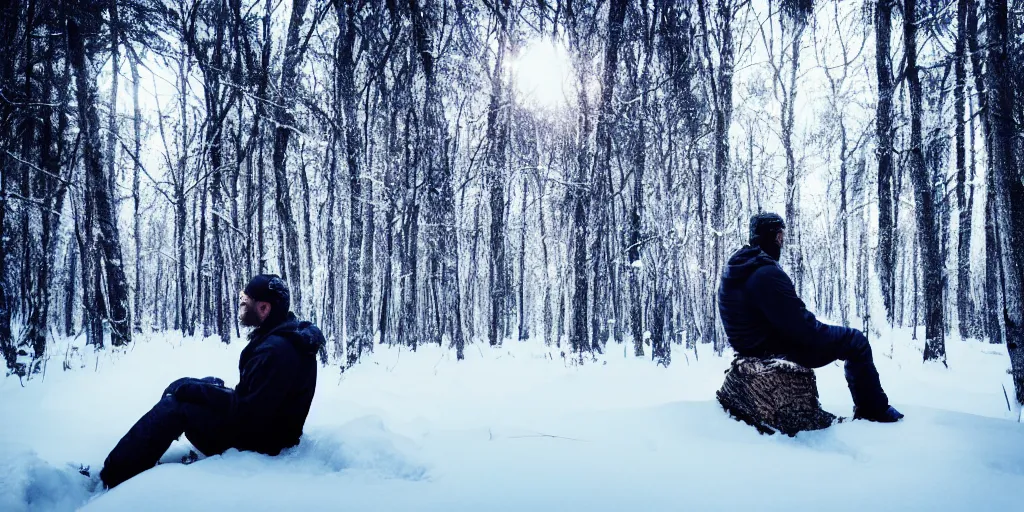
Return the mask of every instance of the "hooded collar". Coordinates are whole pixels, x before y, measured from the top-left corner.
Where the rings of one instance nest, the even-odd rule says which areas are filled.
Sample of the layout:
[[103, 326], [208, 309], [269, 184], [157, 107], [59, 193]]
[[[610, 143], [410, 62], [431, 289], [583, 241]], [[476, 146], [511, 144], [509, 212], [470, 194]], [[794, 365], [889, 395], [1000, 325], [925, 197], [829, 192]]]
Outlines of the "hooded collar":
[[254, 347], [259, 345], [272, 335], [280, 336], [292, 344], [300, 353], [309, 354], [315, 354], [327, 343], [320, 329], [308, 321], [299, 321], [293, 312], [289, 312], [284, 319], [274, 323], [266, 323], [255, 329], [249, 335], [249, 346]]
[[722, 278], [725, 280], [744, 280], [761, 267], [772, 265], [778, 265], [778, 261], [770, 255], [758, 245], [746, 245], [735, 252], [729, 259], [723, 271]]
[[249, 333], [248, 337], [249, 343], [261, 340], [273, 333], [281, 330], [289, 325], [298, 322], [293, 312], [289, 312], [282, 318], [276, 318], [268, 317], [266, 321], [259, 326], [255, 328]]

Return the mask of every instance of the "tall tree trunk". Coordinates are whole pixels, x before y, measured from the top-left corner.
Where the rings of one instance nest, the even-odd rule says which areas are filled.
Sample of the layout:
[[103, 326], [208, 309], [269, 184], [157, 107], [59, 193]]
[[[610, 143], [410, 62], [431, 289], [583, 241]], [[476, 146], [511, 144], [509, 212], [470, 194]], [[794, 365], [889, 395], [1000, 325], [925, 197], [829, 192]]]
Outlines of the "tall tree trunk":
[[547, 230], [544, 212], [547, 209], [544, 203], [544, 186], [542, 186], [538, 196], [537, 204], [540, 234], [540, 240], [542, 251], [542, 277], [544, 285], [543, 321], [544, 331], [543, 333], [545, 346], [552, 346], [553, 320], [551, 289], [551, 281], [549, 271], [550, 266], [549, 257], [549, 252], [547, 244]]
[[838, 281], [839, 291], [839, 303], [842, 325], [850, 326], [849, 317], [848, 291], [849, 243], [848, 183], [848, 161], [850, 157], [845, 120], [841, 117], [839, 121], [841, 142], [840, 149], [840, 190], [839, 221], [841, 225], [842, 251], [842, 261], [841, 274]]
[[82, 267], [82, 296], [83, 312], [82, 317], [83, 327], [86, 337], [86, 343], [98, 349], [104, 347], [102, 320], [102, 312], [104, 308], [99, 298], [100, 290], [97, 285], [98, 279], [96, 256], [97, 252], [94, 231], [95, 208], [93, 204], [93, 200], [86, 191], [92, 186], [90, 174], [83, 170], [86, 186], [82, 194], [84, 217], [79, 223], [76, 209], [71, 210], [75, 213], [76, 227], [76, 236]]
[[[35, 67], [35, 37], [25, 36], [24, 41], [24, 89], [19, 98], [22, 104], [21, 121], [18, 126], [21, 142], [20, 154], [21, 170], [18, 174], [20, 178], [20, 196], [25, 200], [30, 201], [34, 200], [31, 188], [31, 166], [27, 163], [33, 161], [32, 153], [35, 143], [37, 113], [34, 104], [39, 101], [34, 97]], [[33, 224], [31, 220], [34, 208], [22, 207], [19, 214], [21, 242], [20, 252], [21, 256], [19, 305], [22, 317], [26, 317], [32, 308], [33, 286], [32, 279], [35, 241], [31, 241]], [[26, 7], [26, 20], [25, 33], [30, 34], [35, 30], [36, 4], [35, 0], [29, 0]], [[33, 359], [41, 358], [43, 353], [33, 354]], [[30, 337], [27, 341], [34, 342]]]
[[996, 224], [1002, 259], [1002, 278], [1004, 285], [1003, 321], [1013, 380], [1018, 404], [1024, 404], [1024, 252], [1020, 249], [1024, 240], [1024, 183], [1021, 183], [1014, 140], [1019, 131], [1015, 125], [1016, 101], [1012, 80], [1014, 71], [1011, 61], [1011, 44], [1007, 0], [992, 0], [986, 4], [989, 49], [987, 55], [987, 74], [991, 157], [994, 179]]
[[[571, 219], [567, 224], [569, 241], [566, 266], [571, 268], [572, 286], [560, 295], [559, 340], [565, 326], [563, 314], [570, 313], [568, 336], [571, 349], [582, 362], [584, 350], [591, 349], [588, 314], [590, 304], [589, 271], [589, 233], [591, 228], [588, 217], [591, 206], [591, 188], [598, 185], [591, 175], [591, 158], [589, 142], [593, 128], [588, 84], [590, 80], [585, 66], [576, 66], [578, 85], [576, 104], [577, 118], [575, 143], [570, 146], [575, 155], [573, 166], [573, 183], [566, 187], [566, 206], [572, 211], [565, 216]], [[579, 18], [587, 13], [568, 9], [565, 13], [565, 25], [571, 48], [583, 49], [588, 36], [581, 27], [585, 22]], [[593, 53], [581, 51], [579, 59], [585, 63], [594, 58]], [[564, 300], [570, 300], [569, 311], [565, 312]]]
[[[373, 188], [375, 180], [364, 177], [365, 184], [362, 193], [365, 199], [364, 208], [364, 220], [363, 253], [361, 260], [364, 303], [361, 308], [362, 319], [361, 324], [366, 334], [364, 352], [372, 351], [374, 334], [372, 304], [374, 295], [375, 245], [375, 218]], [[372, 162], [367, 161], [364, 169], [373, 169]]]
[[67, 263], [67, 286], [65, 287], [64, 302], [64, 334], [69, 337], [74, 335], [74, 318], [75, 292], [78, 288], [76, 284], [78, 257], [79, 257], [76, 250], [77, 246], [75, 241], [68, 242], [68, 251], [66, 259]]
[[939, 273], [943, 299], [940, 303], [943, 313], [942, 331], [948, 331], [945, 319], [951, 317], [953, 302], [944, 299], [951, 296], [945, 263], [948, 258], [951, 237], [950, 226], [952, 217], [950, 197], [947, 193], [947, 170], [949, 147], [948, 132], [945, 127], [945, 106], [948, 95], [946, 84], [950, 74], [951, 66], [947, 64], [944, 68], [941, 79], [938, 83], [932, 82], [929, 88], [936, 90], [929, 95], [929, 107], [931, 114], [925, 116], [931, 120], [924, 141], [924, 156], [928, 176], [932, 184], [935, 215], [935, 228], [937, 233], [939, 250], [938, 261], [942, 263]]
[[[419, 338], [423, 330], [418, 322], [420, 307], [418, 302], [419, 266], [418, 260], [419, 220], [420, 207], [418, 190], [419, 174], [418, 153], [412, 148], [420, 146], [420, 125], [414, 109], [410, 107], [406, 110], [403, 136], [405, 152], [404, 157], [403, 208], [400, 273], [403, 283], [401, 290], [401, 309], [398, 330], [398, 339], [405, 341], [415, 351], [419, 343]], [[415, 143], [412, 139], [413, 130], [417, 133]]]
[[591, 215], [593, 219], [595, 237], [592, 261], [594, 285], [593, 291], [592, 350], [601, 351], [608, 338], [609, 322], [614, 320], [611, 302], [611, 274], [609, 252], [611, 225], [612, 221], [610, 212], [612, 196], [611, 183], [612, 140], [615, 119], [612, 102], [617, 73], [620, 43], [627, 4], [627, 0], [611, 0], [609, 4], [607, 41], [604, 46], [604, 56], [596, 133], [597, 152], [590, 192], [593, 198]]
[[[336, 271], [336, 243], [337, 221], [336, 216], [338, 163], [342, 133], [340, 122], [343, 118], [341, 83], [340, 73], [336, 72], [332, 78], [332, 116], [330, 145], [328, 149], [328, 159], [326, 200], [324, 220], [325, 241], [326, 245], [325, 262], [326, 294], [323, 315], [323, 327], [328, 341], [334, 343], [334, 357], [340, 357], [343, 353], [343, 349], [339, 351], [338, 337], [339, 333], [336, 321], [338, 314], [336, 296], [337, 292]], [[334, 43], [335, 63], [341, 63], [345, 32], [340, 32]], [[340, 3], [335, 3], [336, 13], [339, 8]]]
[[[0, 177], [0, 352], [8, 369], [12, 370], [16, 367], [17, 353], [12, 337], [11, 326], [13, 299], [8, 283], [6, 259], [9, 249], [6, 240], [9, 235], [6, 226], [7, 201], [9, 189], [8, 172], [1, 172]], [[6, 55], [14, 55], [21, 18], [19, 14], [21, 8], [20, 1], [13, 0], [0, 7], [0, 50]], [[11, 149], [9, 145], [13, 138], [12, 123], [15, 110], [10, 102], [0, 102], [0, 169], [10, 169], [12, 164], [7, 152]], [[13, 92], [8, 87], [14, 72], [15, 59], [11, 58], [0, 59], [0, 91], [7, 97], [14, 97]]]
[[986, 172], [985, 241], [986, 245], [985, 266], [985, 302], [987, 306], [984, 311], [985, 333], [991, 344], [1002, 344], [1003, 338], [1001, 316], [1003, 304], [1000, 287], [1001, 266], [1002, 256], [996, 228], [996, 200], [994, 176], [992, 172]]
[[506, 112], [503, 72], [507, 41], [508, 0], [503, 0], [496, 5], [496, 14], [498, 26], [496, 58], [491, 76], [491, 89], [487, 119], [486, 137], [487, 143], [487, 162], [486, 167], [490, 214], [488, 288], [490, 309], [488, 339], [491, 346], [497, 346], [506, 329], [509, 313], [508, 309], [509, 279], [506, 258], [506, 209], [505, 205], [506, 167], [506, 149], [508, 138], [508, 116]]
[[[188, 279], [186, 271], [186, 201], [184, 185], [180, 181], [174, 185], [174, 214], [176, 243], [178, 251], [176, 260], [177, 266], [177, 282], [178, 316], [175, 320], [175, 328], [189, 335], [193, 332], [194, 327], [188, 314], [188, 289], [187, 285]], [[183, 167], [178, 169], [183, 171]]]
[[332, 139], [329, 158], [327, 182], [327, 196], [324, 217], [324, 225], [326, 249], [325, 260], [326, 295], [322, 321], [328, 340], [334, 340], [338, 333], [335, 320], [337, 315], [336, 300], [336, 254], [335, 239], [337, 226], [335, 221], [337, 176], [337, 155], [340, 138], [339, 131], [335, 128], [332, 132]]
[[197, 223], [196, 248], [197, 254], [193, 281], [195, 285], [195, 301], [194, 306], [196, 314], [196, 321], [203, 327], [203, 338], [211, 335], [207, 304], [205, 299], [208, 295], [208, 285], [205, 270], [206, 261], [207, 215], [207, 198], [209, 194], [209, 182], [210, 178], [206, 178], [201, 185], [200, 190], [200, 196], [197, 201], [199, 213], [197, 219], [193, 209], [193, 224]]
[[[729, 133], [732, 116], [733, 85], [732, 78], [734, 67], [734, 47], [732, 29], [733, 12], [734, 6], [730, 0], [718, 0], [718, 8], [720, 39], [720, 59], [717, 76], [715, 116], [715, 170], [713, 180], [714, 189], [711, 220], [714, 233], [711, 278], [717, 277], [722, 264], [723, 255], [722, 238], [724, 230], [724, 190], [728, 178], [730, 154]], [[717, 354], [721, 354], [725, 346], [724, 339], [718, 335], [717, 322], [717, 310], [713, 294], [707, 298], [713, 306], [709, 307], [711, 321], [707, 328]], [[794, 49], [799, 49], [798, 42], [794, 41]], [[787, 217], [787, 221], [792, 222], [794, 217]], [[794, 54], [794, 68], [796, 65], [796, 58]]]
[[139, 97], [139, 90], [140, 76], [138, 68], [137, 55], [128, 59], [132, 76], [133, 120], [134, 144], [132, 189], [133, 207], [133, 222], [135, 262], [135, 289], [133, 310], [135, 315], [134, 332], [142, 332], [142, 316], [144, 292], [141, 249], [143, 233], [142, 235], [140, 209], [141, 197], [140, 192], [141, 154], [142, 135], [141, 130], [142, 118]]
[[[62, 83], [57, 84], [53, 68], [55, 58], [54, 43], [47, 41], [43, 50], [44, 74], [42, 80], [44, 87], [40, 109], [42, 124], [40, 128], [38, 146], [41, 172], [37, 173], [37, 194], [42, 198], [41, 217], [41, 249], [35, 263], [36, 277], [36, 288], [28, 323], [29, 336], [36, 354], [44, 353], [49, 326], [51, 274], [56, 258], [56, 246], [54, 234], [59, 232], [59, 212], [63, 210], [63, 204], [69, 182], [70, 175], [65, 177], [61, 169], [65, 148], [65, 136], [68, 125], [66, 110], [68, 103], [67, 89], [69, 84], [66, 71]], [[46, 9], [47, 30], [56, 30], [53, 7]], [[59, 106], [58, 122], [55, 129], [53, 122], [54, 104]]]
[[[969, 140], [970, 154], [970, 174], [968, 178], [968, 182], [970, 187], [968, 195], [966, 209], [970, 212], [971, 218], [967, 224], [973, 231], [973, 213], [975, 205], [977, 172], [977, 154], [974, 118], [975, 112], [973, 101], [968, 97], [967, 102], [968, 109], [967, 111], [968, 119], [967, 123], [970, 134]], [[969, 328], [970, 326], [969, 336], [983, 337], [982, 322], [978, 315], [978, 309], [973, 285], [967, 289], [969, 304]]]
[[967, 24], [968, 0], [957, 0], [957, 32], [955, 62], [955, 106], [956, 186], [956, 195], [959, 212], [958, 221], [957, 276], [957, 307], [960, 338], [965, 339], [973, 335], [973, 314], [974, 308], [971, 298], [970, 262], [971, 242], [971, 223], [972, 213], [966, 198], [966, 156], [965, 107]]
[[116, 211], [118, 200], [116, 193], [117, 155], [118, 126], [117, 119], [117, 104], [119, 88], [120, 52], [118, 0], [109, 0], [108, 8], [110, 41], [111, 47], [111, 89], [109, 109], [107, 140], [107, 177], [111, 196]]
[[[203, 47], [193, 37], [187, 42], [193, 47], [203, 75], [206, 116], [204, 137], [206, 153], [210, 167], [209, 181], [205, 183], [210, 199], [210, 222], [212, 241], [212, 268], [208, 279], [203, 271], [204, 259], [207, 191], [203, 192], [201, 204], [200, 234], [198, 239], [199, 255], [197, 262], [197, 303], [202, 304], [205, 312], [204, 335], [211, 326], [223, 343], [230, 343], [230, 322], [226, 309], [224, 290], [226, 270], [223, 223], [227, 222], [224, 212], [223, 185], [224, 155], [223, 151], [224, 133], [224, 122], [231, 106], [223, 104], [221, 78], [225, 65], [225, 27], [228, 16], [225, 2], [219, 0], [215, 5], [215, 25], [213, 39], [208, 42], [209, 50]], [[199, 291], [208, 300], [199, 303]], [[206, 280], [206, 286], [201, 285]]]
[[[667, 368], [671, 361], [671, 327], [669, 319], [671, 305], [670, 298], [665, 292], [665, 283], [657, 282], [654, 286], [654, 293], [651, 317], [651, 335], [652, 357], [656, 363]], [[661, 280], [660, 275], [656, 280]]]
[[419, 0], [410, 0], [413, 36], [425, 80], [423, 111], [423, 125], [425, 136], [422, 147], [426, 153], [423, 157], [426, 171], [428, 216], [431, 220], [428, 241], [428, 261], [434, 289], [431, 294], [437, 298], [434, 306], [444, 312], [444, 321], [436, 309], [429, 325], [428, 339], [440, 342], [444, 334], [448, 335], [460, 361], [464, 358], [464, 345], [458, 280], [459, 276], [459, 251], [456, 233], [455, 205], [452, 181], [452, 167], [449, 160], [447, 125], [435, 69], [435, 56], [437, 50], [434, 46], [435, 13], [421, 8]]
[[[647, 107], [647, 94], [645, 90], [641, 94], [641, 103], [635, 135], [636, 139], [633, 143], [633, 162], [632, 205], [629, 220], [629, 233], [627, 254], [629, 264], [630, 322], [634, 356], [639, 357], [644, 356], [643, 341], [644, 326], [643, 307], [641, 300], [641, 277], [643, 266], [640, 253], [642, 221], [644, 210], [644, 177], [646, 165], [645, 118]], [[640, 87], [645, 88], [647, 71], [645, 64], [644, 76], [640, 81]], [[660, 330], [659, 318], [652, 318], [656, 328]]]
[[911, 137], [910, 170], [915, 192], [917, 235], [923, 261], [922, 276], [924, 290], [925, 338], [924, 361], [937, 360], [945, 364], [942, 270], [943, 265], [940, 252], [932, 181], [929, 176], [924, 158], [922, 134], [922, 89], [917, 62], [917, 39], [918, 21], [916, 0], [904, 0], [904, 39], [907, 68], [906, 73], [910, 95], [911, 119]]
[[86, 53], [86, 46], [77, 13], [68, 16], [67, 25], [68, 55], [74, 70], [76, 82], [76, 97], [79, 113], [79, 128], [82, 135], [84, 168], [92, 179], [90, 192], [94, 199], [97, 213], [97, 219], [102, 237], [101, 245], [105, 261], [110, 313], [112, 344], [116, 346], [124, 345], [131, 342], [131, 317], [129, 307], [128, 286], [123, 269], [123, 262], [117, 217], [103, 167], [103, 158], [99, 132], [99, 118], [96, 106], [96, 85], [91, 73], [90, 57]]
[[257, 186], [256, 199], [257, 206], [256, 245], [257, 273], [262, 275], [265, 271], [267, 261], [265, 217], [266, 219], [265, 202], [265, 191], [266, 183], [264, 177], [265, 164], [264, 151], [264, 141], [261, 134], [258, 141], [259, 145], [256, 179]]
[[274, 132], [273, 154], [272, 158], [276, 188], [276, 208], [278, 219], [284, 230], [286, 247], [289, 255], [287, 259], [287, 271], [292, 297], [292, 308], [298, 316], [302, 317], [304, 310], [299, 246], [297, 230], [292, 212], [292, 202], [286, 165], [286, 155], [289, 141], [295, 122], [294, 110], [299, 66], [302, 55], [300, 48], [299, 33], [309, 0], [294, 0], [288, 27], [275, 115], [276, 126]]
[[[644, 313], [642, 294], [642, 278], [644, 271], [641, 255], [641, 236], [645, 211], [644, 190], [647, 163], [647, 120], [650, 115], [650, 96], [648, 92], [651, 79], [650, 69], [654, 52], [655, 28], [662, 13], [660, 5], [656, 3], [652, 12], [643, 9], [638, 23], [643, 32], [639, 35], [643, 57], [643, 61], [639, 69], [635, 71], [632, 93], [640, 97], [633, 114], [636, 123], [633, 135], [631, 160], [632, 172], [632, 195], [626, 252], [629, 266], [630, 314], [630, 323], [634, 357], [644, 356]], [[653, 322], [663, 321], [663, 318], [652, 318]], [[653, 276], [657, 283], [658, 276]], [[662, 328], [663, 323], [656, 327]]]
[[[39, 316], [36, 290], [40, 283], [32, 283], [38, 261], [37, 251], [33, 250], [38, 242], [34, 238], [33, 228], [37, 225], [33, 218], [36, 212], [34, 207], [27, 204], [20, 209], [20, 229], [22, 249], [21, 284], [21, 316], [28, 320], [25, 340], [32, 350], [32, 363], [29, 373], [35, 373], [40, 368], [39, 364], [44, 356], [46, 344], [46, 334]], [[22, 119], [18, 127], [21, 137], [21, 149], [20, 196], [27, 201], [35, 201], [31, 185], [33, 166], [29, 163], [34, 160], [33, 153], [36, 146], [37, 118], [41, 115], [35, 103], [50, 102], [50, 98], [36, 98], [34, 84], [40, 80], [35, 73], [36, 62], [34, 37], [25, 36], [24, 89], [21, 99], [23, 106]], [[36, 4], [34, 0], [29, 0], [26, 15], [26, 34], [32, 33], [36, 27]]]
[[[984, 216], [985, 244], [985, 281], [981, 326], [990, 343], [1002, 343], [1002, 330], [1000, 318], [1002, 308], [1000, 296], [999, 282], [1001, 254], [995, 231], [995, 213], [993, 209], [995, 202], [995, 186], [992, 168], [992, 158], [986, 158], [986, 204]], [[981, 122], [982, 139], [986, 155], [991, 155], [990, 118], [982, 62], [983, 51], [978, 43], [978, 1], [969, 2], [966, 21], [967, 27], [966, 35], [971, 64], [974, 88], [976, 92]], [[974, 133], [972, 116], [972, 138]], [[975, 150], [972, 142], [972, 156]]]
[[[211, 286], [213, 320], [217, 335], [224, 344], [230, 343], [230, 332], [229, 319], [227, 314], [224, 294], [225, 264], [222, 223], [226, 221], [223, 216], [224, 208], [222, 186], [223, 153], [222, 155], [223, 133], [222, 126], [214, 126], [214, 121], [210, 120], [208, 126], [208, 148], [212, 172], [210, 177], [211, 215], [213, 262]], [[216, 111], [220, 118], [219, 107]]]
[[265, 164], [265, 138], [262, 133], [261, 120], [267, 116], [267, 92], [270, 80], [270, 62], [272, 41], [271, 26], [271, 15], [273, 11], [273, 0], [266, 0], [264, 14], [262, 22], [262, 32], [263, 42], [257, 78], [258, 83], [257, 92], [257, 100], [254, 112], [251, 136], [256, 138], [258, 146], [258, 153], [256, 169], [256, 207], [257, 211], [256, 220], [256, 273], [261, 274], [265, 272], [267, 255], [265, 245], [265, 201], [264, 197], [266, 182], [264, 178]]
[[[791, 19], [793, 32], [789, 50], [790, 64], [788, 78], [783, 97], [783, 114], [781, 120], [781, 131], [786, 160], [785, 213], [787, 228], [787, 240], [786, 247], [793, 273], [793, 278], [798, 293], [803, 293], [804, 269], [802, 245], [802, 221], [799, 210], [800, 198], [800, 189], [797, 182], [797, 169], [793, 135], [795, 123], [795, 105], [797, 96], [800, 49], [802, 36], [807, 24], [806, 20], [797, 17]], [[786, 16], [781, 23], [785, 26]]]
[[470, 260], [468, 274], [464, 299], [466, 306], [465, 316], [467, 320], [467, 336], [469, 340], [475, 340], [477, 335], [476, 326], [476, 321], [477, 317], [476, 306], [478, 294], [479, 259], [478, 256], [482, 231], [481, 226], [481, 219], [482, 201], [478, 201], [474, 207], [472, 235], [472, 240], [469, 255]]
[[397, 218], [397, 186], [396, 169], [401, 161], [401, 154], [399, 142], [398, 126], [399, 106], [397, 101], [398, 93], [395, 89], [390, 90], [391, 98], [388, 104], [387, 145], [388, 156], [384, 179], [385, 186], [383, 192], [387, 201], [384, 224], [385, 252], [381, 293], [380, 310], [378, 320], [379, 339], [381, 343], [391, 343], [394, 338], [392, 333], [393, 325], [392, 320], [393, 290], [396, 285], [393, 275], [395, 252], [395, 225]]
[[186, 270], [186, 239], [187, 201], [185, 185], [188, 132], [187, 101], [188, 75], [186, 65], [188, 57], [183, 49], [178, 64], [178, 76], [179, 98], [178, 111], [180, 118], [180, 144], [173, 187], [176, 245], [178, 250], [177, 255], [177, 282], [178, 316], [175, 320], [175, 328], [190, 336], [195, 333], [193, 319], [189, 314], [189, 301], [188, 278]]
[[526, 304], [526, 267], [525, 263], [526, 255], [526, 236], [527, 210], [528, 178], [524, 175], [523, 182], [521, 205], [521, 219], [519, 257], [518, 271], [519, 277], [519, 314], [518, 339], [521, 341], [529, 339], [529, 320], [527, 317], [528, 306]]
[[363, 282], [362, 265], [373, 263], [363, 261], [364, 207], [367, 201], [363, 194], [364, 181], [360, 157], [363, 153], [363, 142], [359, 128], [357, 105], [359, 93], [356, 89], [354, 56], [357, 31], [357, 8], [355, 0], [345, 0], [343, 6], [341, 2], [334, 2], [339, 26], [344, 28], [338, 55], [339, 95], [342, 103], [349, 190], [349, 226], [345, 322], [345, 343], [349, 365], [355, 364], [364, 354], [372, 351], [371, 326], [365, 323], [367, 316], [365, 310], [372, 297], [363, 297], [367, 283]]
[[892, 0], [878, 0], [875, 7], [876, 73], [878, 84], [878, 100], [876, 108], [876, 132], [878, 167], [878, 251], [876, 265], [879, 277], [882, 297], [889, 324], [894, 322], [895, 300], [895, 221], [893, 211], [893, 94], [895, 88], [893, 82], [890, 44], [892, 15]]
[[[305, 254], [305, 274], [307, 277], [307, 290], [312, 293], [308, 300], [309, 306], [307, 309], [307, 318], [314, 323], [319, 323], [317, 316], [315, 296], [313, 289], [314, 264], [313, 253], [313, 243], [311, 213], [312, 207], [301, 208], [302, 225]], [[304, 148], [300, 148], [300, 163], [298, 171], [302, 196], [308, 201], [312, 200], [307, 169], [307, 164], [304, 153]]]

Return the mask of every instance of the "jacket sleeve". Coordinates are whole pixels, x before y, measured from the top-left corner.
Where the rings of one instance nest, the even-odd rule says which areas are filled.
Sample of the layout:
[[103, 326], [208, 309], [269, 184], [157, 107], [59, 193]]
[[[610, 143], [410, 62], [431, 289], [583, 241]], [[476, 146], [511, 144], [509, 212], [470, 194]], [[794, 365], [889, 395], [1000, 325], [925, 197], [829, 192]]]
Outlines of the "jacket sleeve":
[[222, 380], [214, 377], [207, 377], [202, 379], [188, 378], [179, 379], [166, 389], [164, 394], [170, 394], [180, 401], [191, 403], [211, 406], [219, 408], [229, 408], [232, 402], [233, 389], [224, 386]]
[[267, 340], [258, 348], [242, 369], [242, 377], [247, 383], [244, 393], [235, 392], [233, 410], [241, 428], [247, 432], [259, 433], [268, 423], [267, 418], [276, 414], [291, 388], [290, 382], [295, 378], [297, 366], [296, 355], [291, 351], [283, 349], [280, 344], [287, 342], [279, 338], [275, 340]]
[[748, 281], [748, 290], [754, 302], [775, 330], [778, 335], [788, 341], [804, 347], [827, 345], [834, 346], [853, 334], [853, 330], [845, 327], [827, 325], [817, 320], [814, 314], [807, 310], [805, 303], [797, 296], [794, 285], [788, 275], [775, 265], [759, 268]]

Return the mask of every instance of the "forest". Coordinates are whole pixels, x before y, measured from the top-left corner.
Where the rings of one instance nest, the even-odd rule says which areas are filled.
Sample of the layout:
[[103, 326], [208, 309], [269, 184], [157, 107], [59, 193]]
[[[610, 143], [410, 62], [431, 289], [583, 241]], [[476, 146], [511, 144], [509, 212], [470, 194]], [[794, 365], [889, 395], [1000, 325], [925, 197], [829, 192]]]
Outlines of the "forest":
[[98, 350], [118, 350], [146, 333], [173, 331], [230, 342], [242, 334], [235, 317], [238, 293], [253, 273], [277, 272], [291, 284], [293, 312], [320, 325], [329, 340], [323, 362], [347, 369], [379, 345], [440, 344], [462, 357], [469, 344], [496, 346], [533, 338], [584, 361], [588, 354], [621, 349], [668, 367], [674, 354], [701, 344], [727, 349], [714, 298], [725, 260], [747, 240], [747, 221], [754, 212], [775, 211], [787, 220], [787, 242], [781, 262], [810, 308], [825, 319], [864, 330], [874, 343], [879, 325], [910, 326], [924, 341], [923, 360], [945, 365], [948, 336], [1006, 346], [1018, 403], [1024, 403], [1024, 141], [1024, 99], [1024, 0], [877, 0], [5, 0], [0, 8], [0, 344], [8, 374], [37, 375], [56, 338], [82, 336]]

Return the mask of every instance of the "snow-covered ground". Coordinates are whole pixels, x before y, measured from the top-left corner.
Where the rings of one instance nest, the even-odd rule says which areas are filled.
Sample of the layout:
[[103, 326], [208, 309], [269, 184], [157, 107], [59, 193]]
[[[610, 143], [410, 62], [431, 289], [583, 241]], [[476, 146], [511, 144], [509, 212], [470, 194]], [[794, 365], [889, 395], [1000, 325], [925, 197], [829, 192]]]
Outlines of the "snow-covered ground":
[[[558, 510], [977, 510], [1024, 510], [1024, 427], [1007, 405], [1003, 386], [1011, 393], [1005, 347], [949, 340], [949, 368], [921, 364], [921, 344], [902, 331], [873, 344], [883, 383], [892, 401], [908, 418], [896, 425], [849, 422], [795, 437], [765, 436], [725, 415], [713, 398], [729, 362], [701, 348], [699, 354], [676, 347], [669, 369], [623, 355], [626, 347], [612, 345], [600, 360], [579, 366], [537, 343], [507, 343], [501, 349], [470, 345], [465, 362], [455, 362], [453, 353], [428, 346], [417, 352], [380, 346], [370, 360], [342, 375], [334, 368], [321, 368], [318, 389], [301, 444], [277, 457], [233, 451], [188, 465], [164, 463], [109, 492], [90, 492], [90, 481], [75, 471], [79, 463], [91, 466], [95, 474], [109, 450], [133, 422], [154, 403], [167, 383], [180, 376], [221, 376], [229, 385], [237, 381], [237, 356], [243, 346], [158, 334], [136, 342], [126, 353], [81, 354], [66, 341], [52, 353], [45, 375], [23, 383], [15, 378], [0, 379], [0, 510], [296, 510]], [[831, 411], [848, 417], [852, 406], [839, 364], [817, 370], [822, 403]], [[177, 461], [190, 447], [184, 437], [173, 445], [164, 460]]]

